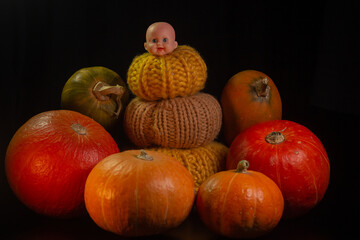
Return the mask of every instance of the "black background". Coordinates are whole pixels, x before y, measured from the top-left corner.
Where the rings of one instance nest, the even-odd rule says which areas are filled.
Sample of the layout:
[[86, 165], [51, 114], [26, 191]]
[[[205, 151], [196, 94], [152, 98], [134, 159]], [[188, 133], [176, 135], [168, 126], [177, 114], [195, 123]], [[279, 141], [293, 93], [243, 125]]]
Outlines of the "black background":
[[[354, 220], [359, 212], [358, 195], [359, 184], [358, 175], [359, 167], [358, 146], [360, 113], [359, 106], [358, 70], [355, 62], [359, 57], [359, 1], [289, 1], [285, 2], [267, 1], [125, 1], [54, 1], [0, 0], [1, 48], [1, 139], [0, 154], [4, 160], [7, 145], [15, 131], [31, 117], [41, 112], [60, 108], [60, 97], [63, 86], [69, 77], [80, 68], [94, 66], [105, 66], [115, 71], [125, 80], [128, 67], [135, 56], [144, 52], [143, 44], [147, 27], [155, 21], [167, 21], [175, 27], [177, 42], [191, 46], [199, 51], [208, 66], [208, 78], [204, 91], [219, 99], [223, 87], [228, 79], [239, 71], [253, 69], [267, 73], [276, 84], [283, 102], [283, 118], [294, 121], [306, 126], [318, 136], [327, 150], [331, 166], [331, 176], [329, 188], [322, 202], [308, 214], [295, 220], [282, 221], [276, 229], [264, 239], [333, 239], [350, 234], [355, 226]], [[118, 236], [99, 229], [89, 218], [66, 220], [57, 220], [35, 214], [20, 203], [8, 187], [3, 162], [0, 166], [0, 215], [0, 239], [122, 239]], [[152, 239], [219, 239], [201, 224], [194, 212], [191, 217], [178, 229], [163, 236], [156, 236]], [[222, 141], [221, 133], [218, 140]]]

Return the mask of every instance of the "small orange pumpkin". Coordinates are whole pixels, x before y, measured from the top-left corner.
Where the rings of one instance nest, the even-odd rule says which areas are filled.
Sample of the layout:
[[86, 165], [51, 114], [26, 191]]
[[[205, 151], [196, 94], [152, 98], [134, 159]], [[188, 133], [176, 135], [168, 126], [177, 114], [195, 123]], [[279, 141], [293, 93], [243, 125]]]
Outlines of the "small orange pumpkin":
[[189, 171], [179, 162], [173, 158], [163, 153], [153, 151], [135, 150], [130, 150], [108, 156], [93, 168], [88, 177], [85, 186], [85, 202], [86, 208], [90, 216], [98, 226], [108, 231], [124, 236], [142, 236], [156, 234], [168, 229], [176, 227], [182, 223], [191, 211], [194, 201], [195, 196], [194, 191], [194, 181]]
[[222, 92], [220, 103], [223, 111], [223, 117], [224, 135], [226, 143], [230, 146], [235, 137], [242, 131], [254, 124], [270, 120], [279, 120], [282, 116], [282, 105], [280, 95], [276, 86], [269, 76], [261, 72], [254, 70], [246, 70], [238, 73], [231, 78], [226, 84]]
[[236, 170], [223, 171], [215, 174], [208, 178], [200, 187], [198, 193], [196, 202], [198, 213], [204, 224], [215, 232], [221, 235], [232, 238], [248, 238], [257, 237], [265, 234], [276, 227], [282, 216], [284, 206], [284, 202], [282, 194], [279, 188], [270, 178], [259, 172], [247, 170], [249, 164], [245, 159], [239, 162]]

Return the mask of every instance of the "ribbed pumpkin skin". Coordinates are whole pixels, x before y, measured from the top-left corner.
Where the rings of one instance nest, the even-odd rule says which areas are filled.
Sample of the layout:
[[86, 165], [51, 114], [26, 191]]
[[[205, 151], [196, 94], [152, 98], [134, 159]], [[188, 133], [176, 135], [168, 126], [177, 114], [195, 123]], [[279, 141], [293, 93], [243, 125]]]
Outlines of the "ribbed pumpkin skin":
[[106, 230], [124, 236], [142, 236], [160, 233], [168, 229], [176, 227], [182, 223], [190, 212], [195, 198], [194, 189], [194, 183], [189, 171], [176, 160], [162, 153], [151, 151], [146, 151], [148, 155], [152, 156], [154, 160], [144, 160], [137, 157], [141, 152], [138, 150], [129, 150], [120, 153], [111, 155], [103, 160], [93, 168], [86, 182], [85, 191], [85, 202], [87, 210], [91, 217], [97, 225]]
[[[305, 127], [295, 122], [284, 120], [273, 120], [254, 125], [241, 133], [236, 137], [229, 149], [226, 166], [227, 170], [235, 168], [238, 162], [243, 159], [248, 160], [252, 169], [261, 172], [271, 178], [279, 187], [283, 194], [285, 202], [284, 218], [294, 218], [303, 215], [320, 202], [327, 190], [330, 178], [330, 163], [325, 148], [315, 134]], [[271, 144], [266, 141], [266, 137], [273, 132], [279, 132], [286, 138], [283, 142], [275, 144]]]
[[[223, 129], [225, 140], [228, 146], [230, 146], [235, 137], [242, 131], [251, 126], [257, 123], [272, 120], [277, 120], [282, 118], [282, 105], [280, 95], [276, 86], [269, 76], [261, 72], [254, 70], [245, 70], [234, 75], [226, 84], [223, 89], [220, 102], [223, 110]], [[268, 97], [264, 97], [258, 96], [254, 87], [255, 82], [265, 78], [269, 80], [268, 84], [269, 88]]]
[[84, 197], [83, 195], [86, 178], [93, 167], [101, 160], [111, 154], [119, 152], [117, 144], [108, 132], [98, 123], [86, 116], [74, 111], [64, 110], [55, 110], [38, 114], [30, 119], [17, 130], [10, 142], [7, 151], [5, 161], [6, 172], [9, 184], [16, 195], [26, 206], [38, 213], [55, 217], [72, 217], [85, 213]]
[[101, 100], [97, 99], [93, 92], [93, 88], [98, 82], [102, 82], [112, 86], [120, 85], [125, 88], [125, 92], [121, 98], [123, 108], [121, 112], [124, 110], [129, 98], [129, 91], [127, 88], [126, 84], [117, 73], [105, 67], [98, 66], [96, 67], [90, 67], [81, 69], [74, 73], [67, 81], [64, 86], [61, 97], [61, 107], [65, 109], [77, 111], [92, 118], [108, 130], [112, 128], [122, 118], [118, 118], [113, 114], [117, 111], [118, 105], [114, 96], [111, 97], [107, 100]]
[[181, 97], [191, 95], [196, 93], [203, 89], [207, 78], [207, 68], [205, 63], [197, 51], [191, 47], [183, 45], [185, 46], [178, 46], [172, 53], [162, 56], [157, 56], [147, 53], [135, 57], [128, 70], [127, 82], [129, 87], [133, 94], [141, 98], [149, 101], [153, 101], [161, 99], [169, 99], [177, 97]]
[[222, 114], [220, 105], [216, 99], [209, 94], [203, 93], [198, 93], [194, 95], [185, 97], [180, 97], [173, 99], [167, 99], [156, 101], [147, 101], [136, 97], [129, 103], [125, 111], [124, 118], [124, 128], [130, 140], [139, 147], [146, 147], [157, 146], [175, 148], [189, 148], [203, 146], [213, 141], [217, 136], [221, 128], [222, 118]]
[[221, 235], [232, 238], [251, 238], [263, 235], [275, 228], [280, 220], [282, 215], [284, 205], [284, 201], [280, 190], [272, 180], [261, 173], [249, 170], [245, 173], [237, 173], [234, 169], [217, 173], [208, 178], [200, 187], [197, 197], [196, 202], [197, 209], [200, 217], [206, 226], [215, 232]]

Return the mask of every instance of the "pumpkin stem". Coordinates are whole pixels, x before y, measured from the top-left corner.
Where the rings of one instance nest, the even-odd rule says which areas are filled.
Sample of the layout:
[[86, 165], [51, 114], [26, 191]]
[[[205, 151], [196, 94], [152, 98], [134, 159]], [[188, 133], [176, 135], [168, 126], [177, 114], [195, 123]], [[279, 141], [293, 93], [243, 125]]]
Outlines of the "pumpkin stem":
[[122, 108], [122, 104], [121, 99], [123, 95], [125, 92], [125, 88], [119, 85], [113, 86], [111, 86], [106, 83], [99, 81], [94, 86], [92, 91], [96, 98], [101, 101], [105, 101], [109, 100], [112, 94], [116, 96], [115, 97], [117, 104], [117, 111], [110, 114], [114, 114], [116, 118], [118, 118], [121, 110]]
[[73, 123], [71, 126], [71, 127], [77, 134], [82, 135], [86, 135], [87, 133], [87, 129], [85, 127], [78, 123]]
[[236, 169], [236, 173], [246, 173], [249, 166], [249, 162], [246, 160], [243, 160], [239, 161], [239, 162]]
[[285, 138], [284, 135], [279, 131], [275, 131], [277, 132], [272, 132], [265, 137], [266, 142], [267, 142], [271, 144], [278, 144], [283, 142], [284, 140], [285, 142]]
[[145, 150], [143, 149], [141, 149], [140, 152], [140, 154], [136, 156], [138, 158], [143, 160], [152, 161], [153, 159], [153, 157], [147, 154]]
[[269, 96], [270, 86], [268, 85], [269, 81], [268, 78], [264, 77], [256, 80], [253, 85], [255, 89], [255, 91], [258, 97], [267, 97]]

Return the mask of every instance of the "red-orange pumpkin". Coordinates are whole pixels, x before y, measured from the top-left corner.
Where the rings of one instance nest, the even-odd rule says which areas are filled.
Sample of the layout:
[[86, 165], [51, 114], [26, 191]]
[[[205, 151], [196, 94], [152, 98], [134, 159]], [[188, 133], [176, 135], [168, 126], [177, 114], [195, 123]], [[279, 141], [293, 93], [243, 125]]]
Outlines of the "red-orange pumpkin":
[[84, 196], [83, 196], [86, 179], [91, 169], [103, 158], [119, 151], [116, 143], [109, 133], [98, 123], [86, 116], [70, 110], [55, 110], [41, 113], [31, 118], [22, 126], [17, 131], [12, 138], [7, 149], [5, 162], [7, 178], [11, 188], [19, 199], [31, 209], [38, 213], [55, 217], [70, 217], [85, 213]]
[[193, 205], [195, 196], [194, 191], [194, 181], [189, 171], [179, 162], [173, 158], [163, 153], [153, 151], [135, 150], [130, 150], [108, 156], [93, 168], [86, 182], [85, 191], [85, 201], [86, 207], [90, 216], [98, 226], [108, 231], [124, 236], [142, 236], [156, 234], [168, 229], [176, 227], [182, 223], [188, 215]]
[[307, 128], [295, 122], [284, 120], [273, 120], [254, 125], [241, 133], [236, 137], [229, 149], [226, 166], [228, 170], [235, 168], [238, 162], [243, 159], [247, 159], [252, 167], [252, 169], [263, 173], [277, 183], [283, 194], [285, 202], [284, 217], [289, 218], [293, 218], [302, 215], [318, 204], [323, 197], [328, 187], [330, 176], [330, 166], [328, 157], [324, 147], [319, 139]]
[[199, 215], [205, 225], [217, 233], [232, 238], [249, 238], [261, 236], [267, 233], [277, 226], [282, 216], [284, 206], [284, 202], [282, 194], [279, 188], [270, 178], [259, 172], [247, 170], [249, 165], [246, 160], [242, 160], [238, 165], [236, 170], [223, 171], [209, 177], [200, 187], [197, 197], [196, 204]]
[[269, 120], [274, 120], [281, 119], [282, 115], [282, 105], [280, 95], [275, 84], [269, 76], [261, 72], [253, 70], [246, 70], [238, 73], [231, 78], [226, 84], [222, 92], [221, 99], [221, 104], [223, 112], [223, 132], [226, 142], [229, 147], [231, 143], [238, 134], [245, 129], [257, 123]]

